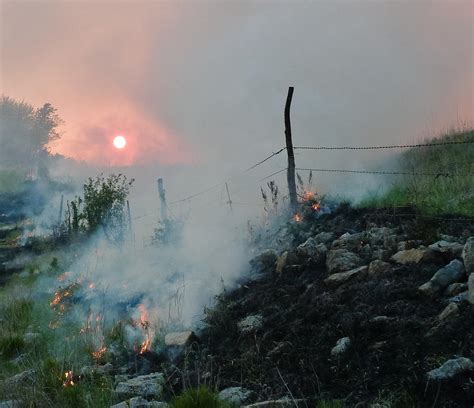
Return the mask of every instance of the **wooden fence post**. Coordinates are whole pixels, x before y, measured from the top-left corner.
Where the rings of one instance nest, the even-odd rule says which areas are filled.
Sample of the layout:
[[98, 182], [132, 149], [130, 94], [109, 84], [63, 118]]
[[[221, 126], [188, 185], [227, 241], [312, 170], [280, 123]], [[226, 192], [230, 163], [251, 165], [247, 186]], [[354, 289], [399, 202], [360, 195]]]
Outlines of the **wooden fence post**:
[[231, 213], [233, 212], [232, 205], [232, 201], [230, 195], [228, 186], [227, 182], [225, 183], [228, 199], [227, 205], [228, 203], [230, 208]]
[[290, 199], [290, 203], [291, 207], [296, 207], [298, 203], [297, 199], [297, 195], [295, 177], [295, 160], [292, 139], [290, 116], [290, 110], [294, 88], [295, 87], [289, 87], [286, 101], [284, 114], [286, 147], [288, 158], [287, 180]]
[[167, 206], [166, 201], [165, 190], [163, 184], [163, 179], [159, 177], [158, 182], [158, 189], [160, 200], [160, 208], [161, 218], [163, 222], [166, 221], [167, 217]]
[[61, 195], [60, 207], [59, 212], [58, 225], [61, 226], [63, 210], [63, 207], [64, 195]]

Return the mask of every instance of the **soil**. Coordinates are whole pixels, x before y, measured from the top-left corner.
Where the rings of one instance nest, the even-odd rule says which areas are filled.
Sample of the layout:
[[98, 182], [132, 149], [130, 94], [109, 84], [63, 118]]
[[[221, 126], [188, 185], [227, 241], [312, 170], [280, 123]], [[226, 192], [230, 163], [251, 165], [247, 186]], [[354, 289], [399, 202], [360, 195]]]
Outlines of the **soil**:
[[[336, 289], [326, 286], [324, 279], [328, 276], [325, 267], [307, 263], [301, 266], [287, 269], [280, 277], [270, 270], [259, 280], [248, 282], [218, 297], [216, 307], [207, 311], [206, 326], [201, 335], [200, 355], [206, 354], [214, 367], [218, 367], [219, 387], [240, 386], [253, 390], [259, 401], [290, 394], [295, 398], [341, 398], [347, 406], [367, 406], [377, 401], [398, 400], [399, 407], [471, 407], [474, 400], [474, 372], [469, 372], [448, 382], [428, 383], [426, 373], [454, 356], [474, 357], [474, 306], [466, 302], [459, 304], [460, 314], [439, 325], [436, 318], [448, 303], [446, 298], [429, 299], [420, 295], [417, 288], [428, 280], [444, 264], [394, 265], [393, 272], [382, 277], [370, 278], [345, 284]], [[412, 239], [421, 239], [427, 244], [433, 243], [442, 233], [464, 238], [473, 234], [473, 223], [469, 220], [421, 218], [403, 208], [400, 213], [358, 210], [342, 207], [333, 214], [308, 220], [300, 224], [294, 236], [294, 245], [304, 242], [306, 232], [333, 231], [338, 237], [341, 233], [362, 231], [373, 225], [399, 228]], [[256, 314], [263, 316], [263, 326], [254, 332], [243, 335], [237, 323], [247, 316]], [[350, 337], [352, 344], [349, 352], [339, 357], [331, 357], [331, 351], [339, 338]], [[375, 316], [388, 316], [384, 321], [372, 321]]]

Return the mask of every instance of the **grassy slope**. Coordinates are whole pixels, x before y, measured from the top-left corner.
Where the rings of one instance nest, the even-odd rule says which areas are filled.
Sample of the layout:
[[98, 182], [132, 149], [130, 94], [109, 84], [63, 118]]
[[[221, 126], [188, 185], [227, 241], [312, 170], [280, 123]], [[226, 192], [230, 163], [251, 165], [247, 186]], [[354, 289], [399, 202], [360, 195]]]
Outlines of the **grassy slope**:
[[[399, 158], [399, 169], [406, 172], [427, 173], [444, 173], [470, 175], [466, 177], [457, 176], [451, 177], [441, 176], [437, 177], [429, 176], [404, 176], [394, 183], [390, 189], [383, 194], [379, 195], [374, 194], [360, 203], [360, 207], [379, 207], [412, 205], [417, 207], [422, 213], [434, 215], [449, 214], [456, 214], [466, 216], [474, 216], [474, 144], [463, 144], [434, 147], [420, 148], [413, 148], [402, 153]], [[474, 140], [474, 129], [465, 131], [449, 133], [437, 139], [426, 140], [426, 143], [430, 143], [444, 141], [449, 142], [453, 141]]]

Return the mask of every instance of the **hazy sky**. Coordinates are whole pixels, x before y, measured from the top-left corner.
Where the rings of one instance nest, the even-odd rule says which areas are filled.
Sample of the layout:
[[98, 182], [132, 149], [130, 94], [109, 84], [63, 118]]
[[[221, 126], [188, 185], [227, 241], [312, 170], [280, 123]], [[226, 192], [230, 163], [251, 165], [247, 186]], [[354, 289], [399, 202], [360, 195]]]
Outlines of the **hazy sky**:
[[[279, 148], [284, 142], [282, 113], [288, 85], [295, 86], [292, 118], [296, 145], [392, 143], [410, 141], [467, 119], [472, 124], [473, 100], [473, 3], [469, 1], [256, 1], [41, 1], [1, 0], [1, 93], [38, 105], [51, 102], [65, 121], [63, 138], [53, 147], [56, 152], [99, 165], [158, 164], [200, 164], [224, 173], [239, 169]], [[299, 165], [334, 163], [334, 157], [301, 155]], [[120, 132], [128, 139], [128, 147], [121, 152], [113, 148], [110, 140]]]

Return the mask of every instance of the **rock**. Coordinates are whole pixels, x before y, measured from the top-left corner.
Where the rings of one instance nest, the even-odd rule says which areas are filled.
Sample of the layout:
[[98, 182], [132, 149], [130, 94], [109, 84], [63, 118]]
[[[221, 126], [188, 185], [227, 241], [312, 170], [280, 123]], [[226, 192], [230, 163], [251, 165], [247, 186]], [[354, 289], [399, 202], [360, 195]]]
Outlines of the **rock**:
[[377, 260], [386, 261], [390, 259], [391, 253], [391, 252], [386, 250], [382, 248], [375, 248], [372, 252], [372, 258], [370, 259]]
[[5, 385], [8, 387], [25, 386], [30, 385], [34, 383], [36, 379], [36, 371], [33, 369], [29, 369], [18, 374], [5, 380]]
[[441, 313], [439, 314], [438, 319], [440, 322], [448, 319], [453, 318], [459, 314], [459, 307], [454, 303], [449, 303]]
[[322, 243], [326, 245], [326, 246], [333, 241], [334, 237], [334, 233], [332, 232], [321, 232], [313, 237], [316, 243]]
[[459, 282], [451, 284], [445, 289], [444, 295], [451, 297], [463, 292], [467, 290], [468, 289], [468, 285], [464, 283], [457, 283]]
[[435, 274], [431, 279], [432, 282], [438, 286], [444, 289], [451, 284], [459, 281], [464, 278], [465, 274], [465, 270], [464, 266], [462, 262], [458, 260], [452, 260], [449, 264], [442, 268], [438, 270]]
[[288, 262], [288, 251], [286, 251], [279, 257], [278, 258], [276, 266], [276, 273], [279, 275], [281, 275]]
[[442, 268], [438, 270], [432, 278], [426, 283], [420, 286], [419, 290], [425, 294], [432, 297], [437, 295], [448, 286], [453, 283], [457, 282], [462, 279], [465, 275], [464, 265], [461, 261], [457, 260], [452, 260], [449, 264]]
[[333, 274], [326, 278], [324, 282], [330, 286], [338, 286], [356, 278], [361, 278], [366, 276], [368, 269], [367, 265], [362, 267], [356, 268], [346, 272], [342, 272]]
[[345, 249], [337, 249], [328, 251], [326, 262], [326, 266], [329, 273], [330, 274], [347, 271], [355, 268], [362, 265], [363, 262], [361, 258], [355, 254]]
[[167, 407], [167, 404], [162, 402], [154, 401], [148, 401], [142, 397], [134, 397], [129, 400], [128, 405], [129, 408], [159, 408], [163, 407], [163, 408]]
[[352, 234], [346, 233], [344, 234], [332, 243], [332, 249], [345, 249], [352, 252], [357, 251], [355, 252], [359, 251], [365, 244], [368, 239], [366, 232], [362, 233], [356, 233]]
[[239, 406], [246, 402], [251, 398], [253, 393], [245, 388], [239, 387], [229, 387], [219, 392], [219, 398], [232, 404]]
[[467, 302], [468, 300], [468, 291], [464, 291], [466, 292], [462, 292], [448, 299], [448, 302], [455, 303], [460, 303]]
[[298, 256], [302, 256], [311, 258], [315, 263], [324, 263], [326, 256], [328, 250], [325, 244], [321, 243], [317, 243], [317, 241], [313, 238], [309, 238], [307, 241], [297, 247], [297, 252]]
[[462, 257], [466, 271], [469, 274], [474, 273], [474, 237], [472, 236], [467, 239], [462, 252]]
[[380, 260], [374, 260], [369, 264], [368, 273], [369, 276], [378, 276], [388, 274], [392, 272], [392, 267], [390, 263], [384, 262]]
[[371, 319], [370, 320], [371, 323], [388, 323], [394, 320], [395, 320], [395, 318], [386, 316], [384, 315], [380, 315], [382, 316], [377, 316]]
[[35, 343], [41, 336], [40, 333], [28, 332], [29, 333], [25, 333], [23, 339], [26, 345], [31, 345]]
[[422, 243], [421, 241], [415, 240], [406, 240], [399, 242], [397, 246], [397, 251], [402, 251], [412, 249], [419, 247]]
[[474, 304], [474, 273], [472, 273], [469, 275], [468, 284], [468, 289], [467, 300], [470, 302], [468, 303]]
[[129, 408], [129, 404], [125, 401], [121, 402], [117, 404], [112, 405], [110, 408]]
[[449, 380], [462, 373], [474, 369], [474, 363], [470, 359], [463, 357], [458, 357], [458, 358], [447, 360], [443, 365], [436, 369], [431, 370], [427, 374], [429, 380], [440, 381]]
[[183, 332], [177, 332], [169, 333], [165, 335], [165, 344], [166, 346], [175, 347], [183, 347], [187, 346], [191, 343], [196, 339], [196, 337], [193, 331], [185, 331]]
[[393, 255], [391, 259], [396, 262], [402, 264], [418, 264], [422, 262], [432, 262], [435, 258], [434, 253], [432, 250], [425, 248], [418, 248], [412, 249], [402, 250]]
[[158, 398], [162, 396], [163, 390], [163, 386], [165, 383], [165, 379], [163, 373], [151, 373], [153, 374], [144, 375], [129, 379], [123, 382], [118, 383], [114, 391], [115, 396], [120, 399], [125, 399], [140, 396], [146, 398]]
[[260, 315], [249, 315], [243, 319], [238, 323], [238, 327], [241, 332], [244, 333], [249, 333], [257, 331], [263, 327], [263, 317]]
[[370, 243], [371, 246], [382, 245], [384, 244], [384, 240], [389, 236], [396, 236], [394, 233], [393, 229], [386, 227], [372, 227], [374, 228], [370, 228], [367, 232], [368, 239]]
[[459, 257], [461, 254], [463, 249], [463, 245], [459, 243], [455, 242], [450, 242], [443, 240], [442, 240], [430, 245], [429, 246], [428, 248], [435, 252], [439, 252], [439, 253], [448, 255], [452, 258]]
[[335, 347], [332, 348], [331, 353], [332, 356], [338, 356], [347, 352], [349, 349], [351, 345], [351, 341], [349, 337], [343, 337], [338, 340]]
[[258, 273], [260, 273], [268, 271], [272, 271], [275, 266], [277, 259], [277, 255], [274, 250], [268, 249], [263, 252], [259, 255], [251, 260], [250, 263], [253, 269]]

